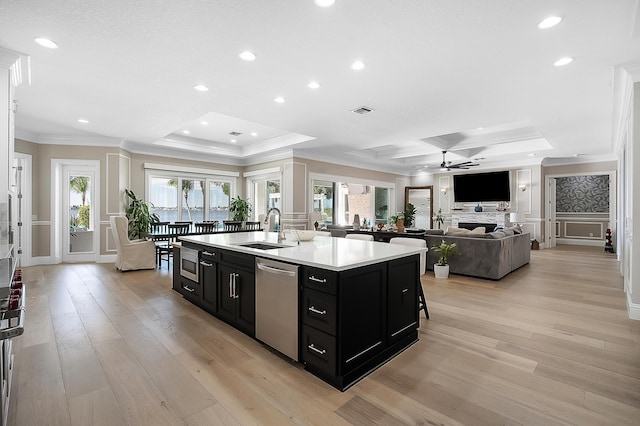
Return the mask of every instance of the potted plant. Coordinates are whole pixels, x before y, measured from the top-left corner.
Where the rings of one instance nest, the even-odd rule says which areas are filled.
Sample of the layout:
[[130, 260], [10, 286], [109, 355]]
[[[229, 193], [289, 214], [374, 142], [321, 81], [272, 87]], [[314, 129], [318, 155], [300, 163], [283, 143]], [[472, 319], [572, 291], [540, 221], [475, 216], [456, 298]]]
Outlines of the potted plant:
[[129, 238], [133, 240], [143, 238], [150, 228], [150, 223], [159, 221], [158, 215], [154, 213], [150, 215], [147, 203], [137, 197], [131, 190], [125, 189], [125, 194], [129, 200], [126, 210], [126, 216], [128, 220], [128, 230]]
[[404, 226], [408, 228], [410, 228], [414, 223], [416, 210], [415, 206], [411, 203], [407, 203], [407, 204], [403, 213], [404, 221]]
[[394, 224], [397, 230], [397, 232], [404, 232], [404, 216], [403, 212], [398, 212], [394, 215], [390, 217], [390, 221]]
[[440, 208], [434, 218], [435, 222], [436, 221], [438, 229], [441, 229], [441, 226], [444, 222], [444, 217]]
[[245, 222], [248, 220], [250, 211], [253, 210], [248, 200], [243, 199], [239, 196], [236, 197], [232, 199], [230, 203], [229, 210], [232, 216], [232, 220], [236, 221]]
[[457, 249], [456, 243], [447, 243], [443, 239], [440, 244], [433, 247], [432, 246], [432, 250], [440, 254], [440, 256], [437, 262], [434, 266], [434, 272], [436, 278], [448, 278], [449, 272], [448, 258], [459, 253]]

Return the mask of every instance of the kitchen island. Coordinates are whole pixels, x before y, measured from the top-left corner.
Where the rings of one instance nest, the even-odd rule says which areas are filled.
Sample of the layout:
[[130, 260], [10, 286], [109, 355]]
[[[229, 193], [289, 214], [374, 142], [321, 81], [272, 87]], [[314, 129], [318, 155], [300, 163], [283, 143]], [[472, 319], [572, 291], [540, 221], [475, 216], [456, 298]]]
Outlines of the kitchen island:
[[[174, 289], [195, 304], [247, 334], [275, 348], [289, 357], [304, 364], [307, 370], [343, 391], [417, 341], [419, 321], [418, 310], [420, 248], [357, 240], [317, 236], [311, 241], [297, 242], [292, 234], [279, 243], [277, 233], [250, 232], [239, 234], [217, 234], [181, 237], [182, 248], [174, 254]], [[271, 343], [272, 339], [294, 345], [291, 353]], [[282, 279], [263, 280], [264, 270], [281, 274]], [[269, 283], [277, 285], [281, 281], [294, 283], [281, 290], [273, 290]], [[279, 264], [298, 273], [288, 272], [269, 266]]]

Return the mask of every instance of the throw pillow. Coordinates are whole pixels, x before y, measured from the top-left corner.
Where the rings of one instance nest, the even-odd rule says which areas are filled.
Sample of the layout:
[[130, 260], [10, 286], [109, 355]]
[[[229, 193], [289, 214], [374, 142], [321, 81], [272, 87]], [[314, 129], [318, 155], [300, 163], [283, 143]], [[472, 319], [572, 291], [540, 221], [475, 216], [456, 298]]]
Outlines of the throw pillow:
[[486, 232], [486, 228], [484, 227], [477, 227], [470, 231], [471, 234], [483, 234]]
[[494, 239], [500, 239], [505, 237], [506, 236], [504, 232], [502, 231], [495, 231], [488, 234], [489, 235]]

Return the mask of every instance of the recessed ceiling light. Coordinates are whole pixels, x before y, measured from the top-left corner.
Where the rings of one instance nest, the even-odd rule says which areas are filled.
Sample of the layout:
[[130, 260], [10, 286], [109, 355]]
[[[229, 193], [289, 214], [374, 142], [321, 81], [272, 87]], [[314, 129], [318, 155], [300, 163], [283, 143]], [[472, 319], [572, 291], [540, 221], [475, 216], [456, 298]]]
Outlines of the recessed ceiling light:
[[252, 52], [248, 51], [244, 51], [239, 54], [239, 56], [240, 58], [246, 61], [253, 61], [256, 59], [256, 55]]
[[285, 101], [286, 100], [282, 97], [276, 97], [274, 100], [274, 102], [279, 103], [284, 103]]
[[206, 126], [209, 124], [207, 121], [201, 121], [201, 125]]
[[335, 0], [314, 0], [314, 2], [317, 6], [322, 7], [324, 8], [333, 6], [335, 2]]
[[231, 143], [235, 143], [238, 141], [235, 139], [231, 139], [230, 141]]
[[564, 57], [559, 59], [552, 65], [558, 67], [567, 65], [573, 61], [573, 58], [569, 57]]
[[551, 28], [559, 24], [562, 20], [562, 18], [557, 16], [549, 16], [543, 20], [538, 24], [538, 28], [541, 29], [546, 29]]
[[34, 38], [35, 42], [44, 47], [52, 49], [57, 49], [59, 46], [53, 41], [46, 38]]
[[184, 135], [185, 134], [189, 134], [191, 132], [188, 130], [183, 130]]
[[251, 136], [255, 136], [254, 137], [258, 135], [258, 133], [256, 132], [251, 132]]
[[313, 81], [308, 84], [308, 87], [312, 89], [316, 89], [320, 87], [319, 83], [315, 81]]
[[88, 124], [89, 122], [88, 120], [84, 119], [78, 119], [77, 121], [80, 123], [84, 124]]
[[352, 63], [351, 68], [354, 70], [361, 70], [365, 68], [365, 64], [361, 61], [356, 61]]
[[199, 84], [194, 86], [194, 89], [198, 91], [205, 92], [209, 90], [209, 88], [201, 84]]

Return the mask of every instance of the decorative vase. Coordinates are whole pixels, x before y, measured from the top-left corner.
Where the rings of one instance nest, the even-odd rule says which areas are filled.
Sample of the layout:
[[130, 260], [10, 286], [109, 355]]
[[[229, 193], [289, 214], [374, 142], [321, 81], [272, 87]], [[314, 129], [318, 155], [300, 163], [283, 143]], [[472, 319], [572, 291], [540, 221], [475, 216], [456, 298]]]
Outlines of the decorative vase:
[[441, 279], [447, 279], [449, 274], [449, 264], [443, 265], [434, 264], [434, 269], [435, 277]]
[[398, 232], [403, 232], [405, 231], [404, 224], [404, 220], [402, 219], [398, 219], [396, 223], [397, 231]]
[[359, 214], [355, 214], [354, 216], [353, 225], [353, 229], [355, 230], [359, 230], [360, 228], [360, 221]]
[[483, 208], [479, 203], [474, 209], [475, 212], [482, 212], [483, 210]]

